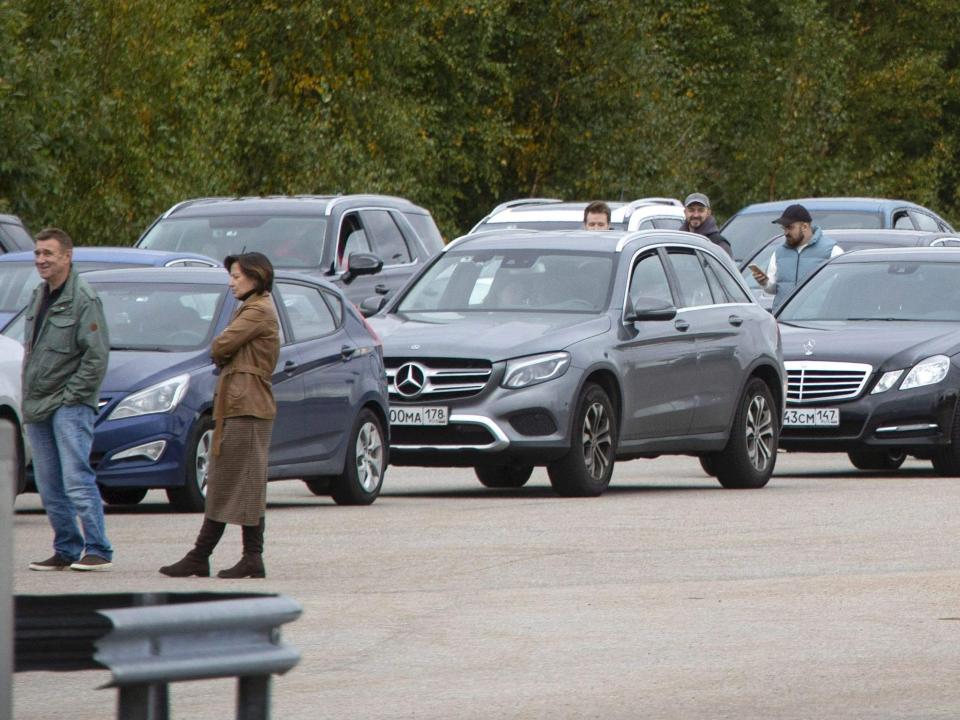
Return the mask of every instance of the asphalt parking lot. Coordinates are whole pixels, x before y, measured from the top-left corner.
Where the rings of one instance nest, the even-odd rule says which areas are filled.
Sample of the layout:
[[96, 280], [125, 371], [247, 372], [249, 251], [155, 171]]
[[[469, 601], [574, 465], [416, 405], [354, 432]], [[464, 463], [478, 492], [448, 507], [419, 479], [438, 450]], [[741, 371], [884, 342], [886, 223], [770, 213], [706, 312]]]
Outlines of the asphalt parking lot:
[[[724, 491], [688, 457], [618, 464], [609, 492], [597, 499], [555, 498], [541, 469], [523, 491], [485, 491], [469, 471], [390, 468], [381, 498], [370, 508], [340, 507], [310, 494], [300, 482], [272, 484], [268, 493], [266, 580], [166, 579], [155, 569], [183, 555], [199, 524], [199, 516], [170, 513], [162, 493], [153, 490], [136, 509], [108, 510], [108, 528], [118, 554], [111, 574], [31, 573], [26, 563], [49, 554], [50, 532], [35, 494], [18, 498], [14, 520], [16, 593], [242, 590], [283, 593], [303, 603], [302, 619], [285, 627], [284, 638], [303, 653], [299, 666], [273, 683], [273, 718], [948, 718], [960, 715], [960, 687], [956, 682], [960, 643], [960, 587], [956, 549], [960, 482], [935, 476], [927, 464], [910, 460], [898, 474], [855, 472], [843, 455], [781, 455], [774, 478], [762, 491]], [[14, 676], [16, 720], [99, 719], [115, 716], [116, 691], [95, 689], [109, 678], [100, 671], [64, 674], [32, 673]], [[173, 687], [171, 717], [214, 718], [233, 716], [234, 682], [217, 680]], [[239, 531], [231, 527], [214, 557], [214, 569], [231, 565], [239, 551]]]

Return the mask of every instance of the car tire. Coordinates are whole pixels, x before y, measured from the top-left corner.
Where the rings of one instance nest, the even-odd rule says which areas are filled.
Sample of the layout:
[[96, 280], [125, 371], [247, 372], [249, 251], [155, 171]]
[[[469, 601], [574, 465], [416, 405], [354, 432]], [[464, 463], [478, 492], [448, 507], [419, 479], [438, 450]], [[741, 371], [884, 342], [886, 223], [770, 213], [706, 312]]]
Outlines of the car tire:
[[212, 450], [214, 422], [209, 415], [203, 415], [195, 425], [191, 433], [185, 458], [184, 486], [166, 489], [168, 500], [178, 512], [204, 512], [207, 478], [210, 457]]
[[617, 429], [612, 403], [604, 390], [596, 384], [588, 383], [584, 388], [578, 400], [572, 424], [571, 445], [568, 451], [563, 457], [547, 466], [548, 475], [555, 491], [562, 496], [575, 497], [588, 497], [601, 495], [609, 485], [615, 461]]
[[532, 475], [534, 466], [518, 464], [507, 464], [503, 465], [479, 465], [474, 468], [477, 478], [486, 488], [499, 489], [519, 488], [524, 486]]
[[374, 412], [368, 408], [364, 408], [357, 416], [348, 439], [347, 453], [343, 473], [333, 479], [330, 485], [330, 493], [336, 503], [342, 505], [369, 505], [375, 501], [380, 492], [386, 468], [386, 449], [382, 422]]
[[101, 497], [106, 504], [113, 505], [135, 505], [141, 502], [145, 497], [147, 493], [147, 488], [112, 487], [98, 486]]
[[904, 462], [907, 456], [906, 452], [895, 450], [861, 450], [848, 452], [848, 457], [850, 461], [857, 469], [867, 471], [888, 471], [897, 470]]
[[941, 476], [953, 477], [960, 476], [960, 403], [958, 403], [953, 419], [950, 444], [936, 449], [932, 457], [932, 463], [934, 471]]
[[703, 455], [699, 456], [699, 462], [704, 472], [711, 477], [715, 477], [717, 473], [715, 465], [716, 461], [715, 455], [711, 454], [709, 455]]
[[772, 393], [766, 383], [758, 378], [753, 378], [748, 383], [741, 397], [727, 444], [724, 450], [717, 454], [713, 463], [718, 481], [724, 488], [739, 489], [761, 488], [767, 484], [775, 466], [779, 431], [778, 417]]
[[14, 488], [14, 497], [25, 492], [27, 485], [27, 477], [25, 459], [26, 452], [25, 447], [25, 439], [21, 427], [14, 423], [15, 437], [15, 442], [16, 482]]

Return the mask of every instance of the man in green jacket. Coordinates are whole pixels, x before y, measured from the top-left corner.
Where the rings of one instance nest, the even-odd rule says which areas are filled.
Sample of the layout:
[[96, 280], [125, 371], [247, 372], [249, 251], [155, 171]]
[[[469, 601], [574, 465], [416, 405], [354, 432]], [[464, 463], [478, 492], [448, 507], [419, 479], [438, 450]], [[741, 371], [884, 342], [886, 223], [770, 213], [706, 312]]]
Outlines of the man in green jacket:
[[105, 532], [103, 505], [89, 460], [101, 384], [106, 370], [109, 352], [108, 332], [101, 304], [94, 290], [72, 268], [72, 239], [62, 230], [50, 227], [37, 234], [35, 241], [35, 266], [43, 281], [34, 291], [26, 312], [22, 393], [24, 427], [33, 451], [34, 476], [48, 519], [54, 531], [53, 557], [30, 563], [30, 570], [45, 571], [72, 569], [82, 571], [104, 571], [112, 566], [113, 550]]

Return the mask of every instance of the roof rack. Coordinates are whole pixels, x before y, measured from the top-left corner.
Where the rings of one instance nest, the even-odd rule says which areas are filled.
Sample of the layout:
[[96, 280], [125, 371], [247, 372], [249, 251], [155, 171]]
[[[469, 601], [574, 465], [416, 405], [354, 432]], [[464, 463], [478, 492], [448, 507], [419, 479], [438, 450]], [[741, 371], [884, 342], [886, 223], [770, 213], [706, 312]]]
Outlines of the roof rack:
[[520, 198], [502, 203], [495, 207], [488, 216], [495, 214], [504, 210], [525, 205], [546, 204], [555, 204], [565, 202], [561, 199], [555, 198]]

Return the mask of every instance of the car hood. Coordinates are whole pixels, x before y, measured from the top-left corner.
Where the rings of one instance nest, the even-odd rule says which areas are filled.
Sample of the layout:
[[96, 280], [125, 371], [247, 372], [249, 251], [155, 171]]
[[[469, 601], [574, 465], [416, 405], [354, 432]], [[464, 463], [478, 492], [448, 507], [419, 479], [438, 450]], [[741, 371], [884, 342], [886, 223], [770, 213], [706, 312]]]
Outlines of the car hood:
[[101, 393], [124, 393], [139, 389], [173, 376], [212, 364], [208, 348], [201, 351], [180, 352], [132, 351], [110, 351], [108, 366], [101, 389]]
[[948, 322], [845, 321], [780, 323], [784, 360], [821, 360], [868, 363], [874, 366], [907, 367], [927, 357], [938, 354], [953, 355], [960, 352], [960, 324]]
[[572, 344], [607, 331], [612, 327], [609, 317], [562, 313], [431, 313], [404, 315], [391, 314], [384, 317], [371, 318], [370, 322], [383, 340], [385, 356], [406, 356], [415, 355], [466, 358], [484, 358], [494, 362], [525, 355], [561, 350]]

